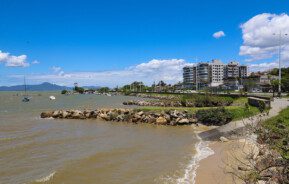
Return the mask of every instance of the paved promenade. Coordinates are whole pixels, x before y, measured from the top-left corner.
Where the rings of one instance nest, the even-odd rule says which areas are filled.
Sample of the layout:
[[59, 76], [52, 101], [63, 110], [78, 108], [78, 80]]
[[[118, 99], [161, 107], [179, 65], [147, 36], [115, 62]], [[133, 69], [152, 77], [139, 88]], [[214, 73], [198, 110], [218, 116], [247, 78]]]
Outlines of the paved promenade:
[[242, 120], [234, 121], [222, 126], [215, 129], [210, 130], [205, 132], [200, 133], [199, 136], [204, 140], [208, 140], [217, 139], [221, 136], [224, 136], [231, 133], [231, 132], [240, 130], [246, 126], [244, 125], [251, 124], [255, 124], [261, 120], [262, 121], [263, 121], [274, 116], [278, 115], [279, 112], [283, 109], [289, 106], [289, 100], [285, 98], [281, 99], [279, 99], [275, 98], [274, 101], [271, 102], [271, 108], [268, 115], [262, 114], [264, 115], [259, 114]]

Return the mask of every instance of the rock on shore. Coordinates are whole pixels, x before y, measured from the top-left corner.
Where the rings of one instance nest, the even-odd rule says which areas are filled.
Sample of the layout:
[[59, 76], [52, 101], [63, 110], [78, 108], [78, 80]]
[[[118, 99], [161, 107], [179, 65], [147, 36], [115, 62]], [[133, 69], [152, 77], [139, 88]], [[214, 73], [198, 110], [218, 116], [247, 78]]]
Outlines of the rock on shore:
[[184, 105], [179, 101], [152, 101], [136, 100], [133, 100], [129, 101], [123, 102], [123, 105], [129, 105], [146, 106], [153, 106], [170, 107], [183, 107]]
[[145, 123], [161, 125], [173, 125], [171, 126], [180, 125], [188, 125], [197, 122], [193, 115], [185, 111], [180, 111], [174, 110], [166, 111], [158, 113], [154, 112], [146, 112], [137, 110], [129, 109], [98, 109], [96, 110], [86, 110], [82, 111], [78, 110], [59, 110], [42, 112], [40, 116], [43, 118], [47, 118], [70, 119], [100, 119], [106, 121], [120, 122], [139, 123]]
[[[241, 161], [237, 162], [239, 172], [235, 171], [235, 173], [247, 183], [258, 183], [270, 184], [289, 183], [289, 170], [288, 160], [284, 159], [276, 150], [269, 149], [268, 145], [261, 145], [256, 143], [251, 145], [248, 151], [242, 150], [246, 155], [246, 161]], [[234, 159], [238, 161], [237, 158]]]

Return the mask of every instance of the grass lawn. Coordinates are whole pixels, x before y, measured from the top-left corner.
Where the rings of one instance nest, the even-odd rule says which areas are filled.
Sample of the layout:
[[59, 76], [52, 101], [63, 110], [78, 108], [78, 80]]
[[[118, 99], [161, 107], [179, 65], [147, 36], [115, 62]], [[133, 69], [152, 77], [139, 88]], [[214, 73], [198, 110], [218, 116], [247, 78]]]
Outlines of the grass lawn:
[[[232, 97], [217, 97], [220, 98], [225, 98], [230, 99], [230, 98], [234, 101], [233, 102], [231, 106], [225, 106], [225, 109], [232, 113], [233, 119], [234, 120], [239, 120], [243, 118], [247, 118], [257, 114], [261, 112], [256, 107], [250, 106], [249, 105], [249, 109], [245, 110], [245, 105], [248, 101], [247, 97], [231, 98]], [[145, 107], [138, 107], [137, 109], [144, 111], [148, 111], [159, 112], [169, 110], [176, 110], [183, 111], [185, 110], [192, 114], [194, 114], [199, 110], [203, 109], [218, 108], [216, 107], [154, 107], [156, 106], [150, 107]], [[168, 95], [177, 97], [180, 99], [183, 97], [190, 99], [198, 98], [198, 94], [186, 95], [188, 94], [164, 94], [152, 93], [149, 95], [156, 96], [168, 96]]]
[[[240, 120], [240, 119], [249, 117], [259, 113], [259, 112], [258, 108], [251, 106], [249, 106], [249, 111], [245, 110], [244, 106], [227, 106], [224, 108], [228, 110], [232, 113], [233, 117], [233, 120]], [[148, 111], [159, 112], [169, 110], [174, 110], [183, 111], [185, 110], [193, 114], [197, 111], [203, 109], [218, 108], [216, 107], [191, 107], [193, 108], [187, 107], [140, 107], [136, 108], [136, 109], [144, 111]]]
[[276, 137], [281, 137], [279, 138], [274, 137], [276, 138], [273, 139], [271, 138], [270, 142], [273, 148], [278, 149], [283, 156], [283, 157], [289, 160], [289, 107], [280, 112], [279, 115], [276, 116], [269, 119], [262, 123], [262, 126], [268, 130], [269, 130], [270, 134], [279, 135]]
[[232, 106], [241, 106], [246, 105], [244, 104], [248, 102], [248, 98], [246, 97], [238, 97], [240, 98], [235, 98], [233, 102]]

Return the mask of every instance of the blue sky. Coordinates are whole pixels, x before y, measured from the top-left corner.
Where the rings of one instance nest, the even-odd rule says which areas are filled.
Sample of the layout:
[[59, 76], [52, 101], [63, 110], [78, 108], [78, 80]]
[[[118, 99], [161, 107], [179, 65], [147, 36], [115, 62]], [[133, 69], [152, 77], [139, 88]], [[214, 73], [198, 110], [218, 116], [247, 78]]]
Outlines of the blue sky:
[[[220, 59], [225, 63], [231, 60], [236, 60], [243, 64], [253, 65], [252, 69], [269, 69], [263, 66], [276, 66], [275, 59], [276, 45], [267, 45], [272, 41], [277, 41], [273, 38], [258, 36], [253, 40], [262, 40], [258, 46], [250, 40], [250, 35], [260, 34], [254, 31], [252, 24], [258, 29], [259, 24], [266, 28], [272, 25], [265, 20], [276, 19], [273, 32], [279, 30], [289, 30], [289, 26], [287, 14], [289, 10], [289, 1], [281, 0], [242, 0], [237, 1], [219, 0], [127, 0], [90, 1], [86, 0], [77, 1], [35, 0], [0, 0], [0, 14], [2, 18], [0, 24], [1, 35], [0, 40], [0, 85], [12, 85], [22, 83], [23, 74], [27, 76], [29, 83], [38, 83], [47, 81], [59, 84], [70, 85], [74, 82], [78, 82], [84, 85], [107, 85], [112, 86], [119, 85], [136, 80], [143, 80], [148, 83], [162, 79], [172, 83], [180, 80], [181, 72], [178, 68], [189, 62], [202, 61], [209, 61], [214, 58]], [[211, 35], [222, 30], [225, 35], [217, 39]], [[261, 23], [254, 17], [259, 15], [264, 18]], [[178, 71], [168, 76], [170, 69]], [[241, 27], [252, 18], [250, 25]], [[144, 72], [138, 76], [133, 77], [136, 72]], [[249, 46], [250, 48], [239, 49], [241, 46]], [[256, 48], [263, 49], [256, 54]], [[280, 25], [278, 19], [285, 23]], [[246, 32], [249, 37], [243, 38]], [[23, 54], [26, 57], [17, 58]], [[263, 50], [265, 44], [268, 48]], [[289, 60], [284, 60], [285, 65]], [[262, 15], [266, 12], [270, 15]], [[288, 41], [284, 38], [284, 44]]]

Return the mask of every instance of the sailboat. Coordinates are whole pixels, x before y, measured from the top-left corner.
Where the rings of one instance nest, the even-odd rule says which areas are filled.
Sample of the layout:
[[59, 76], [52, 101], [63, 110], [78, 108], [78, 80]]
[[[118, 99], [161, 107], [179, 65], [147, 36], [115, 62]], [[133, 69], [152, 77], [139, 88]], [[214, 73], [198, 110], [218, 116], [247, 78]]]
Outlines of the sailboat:
[[30, 97], [28, 97], [27, 93], [26, 80], [24, 76], [24, 87], [25, 93], [23, 97], [22, 102], [29, 102], [30, 101]]

